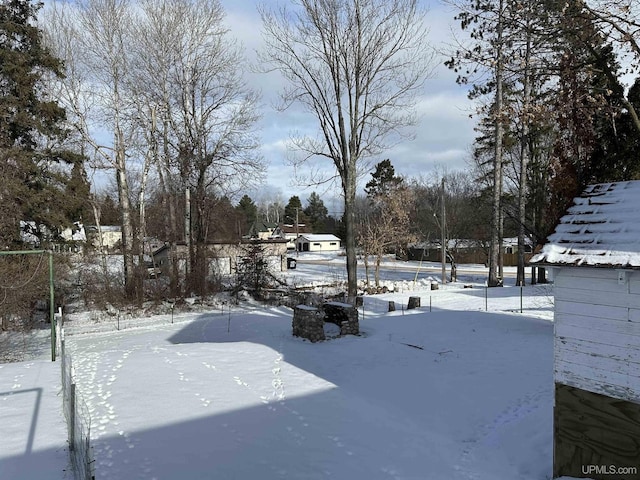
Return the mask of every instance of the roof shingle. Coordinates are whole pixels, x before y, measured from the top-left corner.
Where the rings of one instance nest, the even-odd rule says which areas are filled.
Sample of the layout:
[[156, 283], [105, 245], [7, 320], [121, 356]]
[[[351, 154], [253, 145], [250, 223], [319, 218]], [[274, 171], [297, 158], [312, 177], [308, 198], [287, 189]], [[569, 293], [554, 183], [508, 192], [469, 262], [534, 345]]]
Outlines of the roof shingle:
[[531, 259], [531, 263], [554, 265], [593, 266], [601, 267], [640, 268], [640, 181], [620, 182], [589, 185], [580, 197], [574, 198], [574, 204], [561, 219], [554, 233], [548, 237], [548, 242], [539, 253]]

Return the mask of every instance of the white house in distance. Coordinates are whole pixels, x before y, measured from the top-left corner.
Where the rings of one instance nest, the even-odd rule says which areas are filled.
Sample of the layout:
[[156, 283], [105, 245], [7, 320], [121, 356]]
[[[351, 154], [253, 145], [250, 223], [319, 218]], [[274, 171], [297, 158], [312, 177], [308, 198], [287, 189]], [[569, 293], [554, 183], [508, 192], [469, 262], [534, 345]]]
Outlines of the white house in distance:
[[327, 252], [340, 250], [340, 239], [332, 234], [303, 234], [297, 237], [297, 250], [303, 252]]
[[[210, 276], [221, 275], [227, 275], [235, 273], [238, 265], [247, 254], [250, 245], [258, 244], [264, 247], [264, 258], [274, 271], [286, 271], [287, 267], [286, 255], [287, 251], [285, 239], [277, 239], [263, 240], [258, 239], [243, 241], [242, 243], [214, 242], [206, 244], [208, 263], [208, 272]], [[178, 275], [185, 276], [188, 253], [186, 244], [178, 242], [173, 249], [168, 243], [156, 250], [153, 254], [153, 261], [163, 275], [171, 276], [171, 262], [172, 256], [177, 262]]]
[[[562, 476], [598, 479], [613, 478], [640, 479], [640, 337], [640, 181], [622, 182], [591, 185], [576, 199], [539, 254], [532, 258], [531, 263], [546, 267], [554, 284], [555, 307], [554, 316], [554, 375], [555, 391], [554, 414], [554, 478]], [[612, 472], [611, 468], [626, 468], [622, 476], [619, 469]]]
[[290, 224], [282, 224], [278, 227], [277, 231], [279, 235], [287, 240], [287, 248], [290, 250], [296, 250], [296, 241], [300, 234], [311, 234], [311, 228], [303, 224], [292, 225]]
[[91, 242], [93, 247], [97, 249], [103, 248], [107, 250], [115, 250], [122, 242], [122, 228], [118, 225], [103, 225], [98, 228], [97, 226], [87, 226], [86, 228], [88, 237]]

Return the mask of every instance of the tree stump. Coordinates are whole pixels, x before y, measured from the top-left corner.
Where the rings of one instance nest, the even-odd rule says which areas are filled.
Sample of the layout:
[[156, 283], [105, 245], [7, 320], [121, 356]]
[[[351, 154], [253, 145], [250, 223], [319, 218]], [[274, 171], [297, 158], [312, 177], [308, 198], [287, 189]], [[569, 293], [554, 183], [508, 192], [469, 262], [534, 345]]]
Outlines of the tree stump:
[[421, 305], [420, 297], [409, 297], [408, 306], [407, 304], [407, 309], [410, 309], [419, 308]]
[[395, 303], [394, 301], [389, 301], [388, 304], [388, 311], [391, 312], [396, 310]]

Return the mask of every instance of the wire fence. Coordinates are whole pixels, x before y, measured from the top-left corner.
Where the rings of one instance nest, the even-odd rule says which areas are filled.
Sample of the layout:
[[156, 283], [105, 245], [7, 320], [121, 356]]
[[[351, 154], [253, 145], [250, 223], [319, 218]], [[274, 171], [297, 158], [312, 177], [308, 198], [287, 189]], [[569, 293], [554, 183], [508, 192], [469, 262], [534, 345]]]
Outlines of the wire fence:
[[72, 361], [71, 356], [66, 353], [65, 348], [64, 330], [60, 328], [58, 337], [61, 362], [63, 398], [63, 408], [68, 430], [68, 440], [71, 462], [76, 480], [95, 480], [93, 453], [90, 437], [91, 429], [91, 422], [89, 413], [85, 403], [77, 394]]

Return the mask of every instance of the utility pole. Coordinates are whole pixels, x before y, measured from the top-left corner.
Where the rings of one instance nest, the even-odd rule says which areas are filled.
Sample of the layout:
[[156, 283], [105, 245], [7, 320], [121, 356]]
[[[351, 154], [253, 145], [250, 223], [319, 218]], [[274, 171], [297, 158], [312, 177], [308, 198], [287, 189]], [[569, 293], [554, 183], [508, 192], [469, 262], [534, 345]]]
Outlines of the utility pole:
[[446, 274], [446, 253], [447, 249], [446, 242], [446, 222], [445, 199], [445, 180], [444, 175], [442, 179], [441, 194], [441, 237], [442, 255], [442, 283], [443, 285], [447, 283]]
[[298, 207], [294, 207], [296, 208], [296, 219], [295, 223], [296, 231], [296, 257], [300, 256], [299, 255], [298, 241], [299, 233], [299, 209]]

